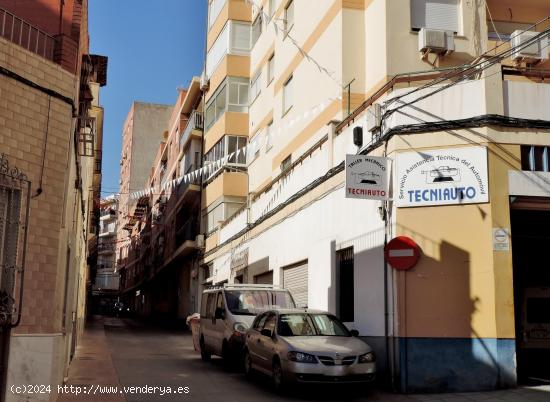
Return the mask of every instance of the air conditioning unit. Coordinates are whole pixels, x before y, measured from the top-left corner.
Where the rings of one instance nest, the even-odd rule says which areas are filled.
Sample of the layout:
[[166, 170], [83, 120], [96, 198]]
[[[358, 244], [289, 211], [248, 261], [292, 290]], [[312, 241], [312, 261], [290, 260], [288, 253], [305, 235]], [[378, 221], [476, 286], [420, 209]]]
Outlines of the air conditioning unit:
[[[512, 60], [518, 61], [533, 62], [540, 61], [548, 59], [548, 36], [544, 36], [536, 40], [532, 39], [541, 33], [533, 31], [525, 31], [517, 30], [512, 33], [511, 42], [512, 48], [521, 47], [521, 48], [514, 51], [511, 56]], [[527, 42], [532, 43], [526, 46]]]
[[204, 71], [201, 75], [200, 80], [200, 88], [203, 92], [208, 90], [209, 88], [209, 78]]
[[199, 248], [204, 248], [205, 246], [205, 238], [204, 234], [198, 234], [196, 238], [196, 247]]
[[374, 103], [366, 110], [366, 128], [369, 132], [373, 132], [381, 127], [381, 119], [382, 113], [380, 104]]
[[454, 37], [454, 32], [452, 31], [441, 30], [422, 28], [419, 33], [419, 51], [425, 53], [425, 52], [441, 54], [447, 54], [452, 52], [455, 50]]

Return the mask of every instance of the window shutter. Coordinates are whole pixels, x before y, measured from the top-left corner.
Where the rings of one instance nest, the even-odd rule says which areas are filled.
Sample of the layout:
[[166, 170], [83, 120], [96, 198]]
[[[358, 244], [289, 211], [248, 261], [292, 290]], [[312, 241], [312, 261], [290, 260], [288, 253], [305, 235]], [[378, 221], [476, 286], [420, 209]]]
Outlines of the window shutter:
[[250, 38], [251, 26], [248, 24], [238, 23], [231, 21], [231, 50], [240, 51], [244, 51], [248, 52], [250, 49]]
[[414, 29], [419, 29], [425, 27], [435, 29], [447, 30], [455, 32], [459, 32], [459, 0], [411, 0], [411, 27]]

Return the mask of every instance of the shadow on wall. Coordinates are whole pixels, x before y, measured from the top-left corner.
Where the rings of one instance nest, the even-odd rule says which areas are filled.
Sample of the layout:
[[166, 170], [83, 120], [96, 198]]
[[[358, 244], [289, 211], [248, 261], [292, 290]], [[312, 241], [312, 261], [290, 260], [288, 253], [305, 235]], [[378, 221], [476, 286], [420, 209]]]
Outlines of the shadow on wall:
[[[442, 242], [439, 246], [439, 259], [423, 256], [420, 264], [411, 271], [398, 273], [397, 281], [400, 336], [397, 341], [399, 369], [399, 382], [402, 392], [456, 392], [490, 390], [516, 386], [515, 359], [515, 345], [513, 339], [480, 338], [472, 327], [472, 315], [484, 307], [477, 297], [471, 298], [470, 276], [471, 278], [470, 253], [447, 242]], [[494, 313], [486, 312], [489, 316]]]

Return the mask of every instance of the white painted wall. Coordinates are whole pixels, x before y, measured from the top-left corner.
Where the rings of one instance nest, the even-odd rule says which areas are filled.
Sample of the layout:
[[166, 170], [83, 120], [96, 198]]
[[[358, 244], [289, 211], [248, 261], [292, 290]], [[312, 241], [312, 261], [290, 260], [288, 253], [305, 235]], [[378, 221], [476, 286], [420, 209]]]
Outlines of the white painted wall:
[[507, 81], [503, 81], [504, 101], [504, 110], [506, 116], [518, 118], [550, 120], [550, 85], [527, 82]]

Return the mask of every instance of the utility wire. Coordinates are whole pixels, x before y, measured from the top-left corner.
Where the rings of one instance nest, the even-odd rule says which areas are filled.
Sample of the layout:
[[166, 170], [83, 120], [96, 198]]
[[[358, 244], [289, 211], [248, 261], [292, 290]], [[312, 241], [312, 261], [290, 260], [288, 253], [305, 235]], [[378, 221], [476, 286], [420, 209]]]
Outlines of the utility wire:
[[[489, 53], [494, 51], [510, 41], [514, 38], [531, 29], [549, 20], [550, 16], [548, 16], [531, 25], [525, 29], [510, 37], [508, 40], [501, 43], [479, 56], [480, 61], [469, 64], [459, 66], [440, 77], [433, 80], [406, 93], [388, 101], [387, 106], [393, 102], [393, 100], [397, 100], [435, 85], [453, 78], [460, 76], [460, 74], [469, 70], [475, 70], [479, 66], [480, 66], [488, 61], [482, 58], [489, 55]], [[494, 56], [490, 56], [493, 58], [499, 55]]]

